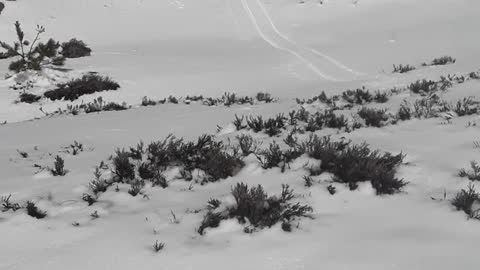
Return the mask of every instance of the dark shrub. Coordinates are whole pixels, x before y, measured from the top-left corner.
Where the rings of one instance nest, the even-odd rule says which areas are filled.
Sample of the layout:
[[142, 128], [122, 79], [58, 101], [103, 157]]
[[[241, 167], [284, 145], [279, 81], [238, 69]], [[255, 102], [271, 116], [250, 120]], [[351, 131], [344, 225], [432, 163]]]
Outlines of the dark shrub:
[[397, 114], [397, 119], [399, 119], [403, 121], [408, 120], [410, 120], [412, 117], [412, 111], [409, 105], [405, 99], [400, 106], [399, 110]]
[[75, 156], [76, 155], [80, 154], [79, 153], [84, 151], [84, 149], [83, 144], [77, 141], [74, 141], [72, 145], [71, 143], [68, 147], [65, 147], [65, 152], [66, 152]]
[[431, 92], [437, 90], [437, 83], [433, 81], [429, 80], [428, 81], [424, 79], [422, 80], [418, 80], [410, 85], [408, 88], [413, 92], [417, 94], [422, 94]]
[[300, 147], [301, 151], [307, 153], [311, 157], [318, 160], [321, 160], [321, 169], [325, 171], [331, 169], [334, 165], [338, 155], [342, 151], [348, 146], [349, 142], [339, 141], [336, 142], [331, 140], [329, 136], [320, 137], [316, 135], [311, 135], [308, 140], [301, 143]]
[[330, 128], [335, 128], [340, 129], [348, 126], [348, 121], [344, 115], [337, 116], [333, 111], [334, 110], [327, 110], [329, 111], [325, 111], [323, 117], [324, 117], [323, 122], [324, 126]]
[[296, 129], [292, 129], [287, 135], [283, 142], [290, 147], [296, 147], [298, 144], [298, 137], [295, 135], [298, 131]]
[[442, 56], [444, 57], [436, 58], [433, 61], [432, 59], [431, 65], [441, 65], [454, 64], [456, 61], [456, 59], [455, 59], [450, 56]]
[[274, 141], [269, 146], [269, 148], [262, 151], [257, 156], [257, 158], [260, 162], [263, 169], [268, 169], [279, 166], [279, 164], [283, 162], [284, 160], [284, 156], [282, 150], [281, 150], [279, 145]]
[[82, 200], [88, 203], [89, 206], [93, 205], [96, 201], [97, 203], [97, 198], [89, 194], [85, 193], [82, 196]]
[[295, 116], [298, 121], [307, 122], [308, 122], [310, 117], [310, 113], [303, 107], [302, 107], [297, 111]]
[[237, 152], [231, 151], [221, 142], [215, 141], [214, 136], [210, 135], [201, 135], [196, 142], [185, 142], [172, 136], [168, 136], [165, 140], [151, 143], [146, 147], [145, 151], [141, 153], [143, 162], [139, 162], [135, 169], [135, 165], [130, 163], [131, 153], [117, 150], [116, 155], [113, 160], [116, 174], [120, 181], [125, 178], [130, 179], [134, 178], [136, 169], [142, 179], [150, 179], [154, 185], [167, 186], [167, 182], [162, 172], [170, 166], [179, 166], [185, 174], [185, 180], [189, 181], [192, 180], [191, 173], [194, 169], [199, 169], [204, 171], [206, 175], [203, 181], [215, 181], [235, 175], [244, 165]]
[[351, 104], [363, 104], [371, 102], [373, 99], [373, 97], [369, 91], [363, 87], [364, 88], [353, 90], [348, 90], [342, 93], [342, 98], [346, 101]]
[[369, 149], [367, 144], [357, 145], [351, 145], [347, 142], [341, 141], [333, 143], [329, 137], [320, 137], [313, 135], [306, 141], [302, 143], [301, 149], [311, 157], [317, 159], [321, 160], [321, 170], [335, 174], [335, 181], [345, 183], [355, 187], [357, 182], [370, 181], [378, 194], [392, 194], [399, 191], [407, 183], [402, 180], [395, 178], [396, 169], [402, 162], [404, 157], [402, 153], [393, 156], [389, 153], [381, 154], [377, 151], [373, 151]]
[[153, 245], [153, 250], [158, 253], [159, 251], [163, 250], [166, 244], [163, 242], [158, 242], [158, 239]]
[[121, 104], [119, 104], [114, 102], [110, 102], [103, 105], [102, 110], [103, 111], [120, 111], [127, 110], [129, 108], [125, 103]]
[[204, 230], [208, 228], [215, 228], [219, 226], [221, 221], [228, 218], [228, 216], [223, 216], [224, 213], [214, 213], [209, 211], [203, 218], [203, 219], [200, 226], [197, 231], [200, 235], [204, 235]]
[[267, 119], [264, 123], [265, 133], [269, 135], [271, 137], [275, 136], [281, 133], [281, 128], [282, 130], [285, 126], [285, 121], [288, 119], [286, 119], [283, 114], [278, 114], [275, 118], [271, 118]]
[[231, 93], [226, 92], [226, 94], [225, 92], [222, 98], [225, 106], [230, 106], [236, 104], [237, 100], [237, 98], [235, 93]]
[[13, 202], [10, 201], [11, 195], [11, 194], [8, 196], [2, 196], [0, 202], [1, 200], [2, 211], [5, 212], [10, 210], [17, 211], [17, 210], [22, 208], [19, 203]]
[[66, 175], [68, 171], [64, 169], [64, 161], [61, 157], [57, 155], [55, 158], [54, 167], [55, 168], [51, 169], [51, 173], [55, 176], [62, 176]]
[[129, 188], [128, 193], [134, 197], [141, 193], [142, 188], [144, 187], [144, 182], [142, 181], [132, 181], [130, 189]]
[[82, 41], [74, 38], [69, 41], [61, 44], [62, 50], [61, 54], [65, 57], [68, 58], [78, 58], [88, 56], [92, 55], [91, 54], [91, 49]]
[[144, 106], [153, 106], [157, 105], [157, 102], [148, 98], [145, 95], [142, 99], [141, 105]]
[[130, 163], [129, 156], [130, 158], [130, 153], [129, 153], [122, 149], [122, 150], [117, 149], [115, 155], [113, 159], [114, 174], [118, 177], [117, 181], [123, 182], [126, 180], [133, 180], [135, 177], [134, 165]]
[[207, 139], [205, 145], [199, 145], [203, 137], [200, 137], [196, 147], [196, 151], [198, 151], [198, 159], [189, 166], [196, 165], [195, 167], [201, 169], [207, 173], [211, 177], [208, 177], [208, 181], [216, 181], [220, 179], [224, 179], [228, 177], [233, 176], [244, 166], [244, 163], [237, 155], [228, 153], [224, 148], [223, 143], [214, 141], [212, 136], [208, 135], [205, 135]]
[[153, 187], [154, 186], [159, 186], [165, 189], [166, 188], [168, 187], [168, 183], [166, 178], [165, 177], [161, 172], [157, 170], [154, 175], [152, 179], [151, 179]]
[[365, 124], [368, 126], [379, 127], [381, 127], [385, 124], [383, 123], [389, 119], [388, 113], [387, 115], [386, 110], [382, 110], [364, 107], [362, 107], [362, 109], [358, 111], [358, 116], [365, 120]]
[[152, 179], [155, 177], [155, 172], [154, 168], [147, 163], [146, 162], [142, 162], [138, 167], [138, 173], [141, 179], [147, 180]]
[[471, 97], [468, 97], [458, 101], [453, 109], [456, 114], [461, 117], [462, 116], [476, 114], [479, 110], [479, 103], [478, 101], [474, 101]]
[[271, 95], [271, 94], [264, 92], [259, 92], [258, 94], [257, 92], [256, 99], [261, 102], [262, 102], [262, 101], [266, 103], [270, 103], [274, 101], [274, 100]]
[[385, 103], [389, 100], [388, 99], [387, 93], [378, 91], [377, 90], [373, 98], [375, 102], [380, 103]]
[[144, 153], [145, 153], [145, 149], [144, 142], [142, 141], [140, 141], [137, 145], [136, 147], [130, 147], [129, 149], [130, 153], [130, 157], [135, 160], [141, 160]]
[[[58, 49], [60, 46], [58, 42], [50, 38], [45, 44], [43, 43], [39, 43], [37, 47], [36, 49], [35, 47], [35, 52], [45, 57], [52, 58], [56, 57], [58, 52]], [[60, 58], [64, 60], [64, 58], [62, 57]]]
[[19, 97], [20, 97], [20, 102], [29, 103], [29, 104], [34, 103], [40, 100], [41, 98], [42, 97], [34, 94], [33, 94], [25, 92], [23, 93], [21, 93]]
[[177, 104], [178, 104], [178, 99], [175, 97], [171, 95], [168, 97], [168, 103]]
[[359, 182], [370, 181], [377, 192], [377, 194], [392, 194], [400, 190], [400, 189], [407, 184], [402, 180], [395, 178], [396, 167], [403, 161], [403, 156], [401, 153], [394, 156], [388, 153], [382, 155], [377, 151], [371, 151], [366, 144], [361, 145], [348, 146], [337, 158], [334, 166], [328, 170], [332, 172], [338, 177], [337, 181], [348, 183], [355, 183]]
[[[287, 231], [292, 227], [287, 225], [297, 218], [304, 217], [312, 217], [308, 214], [314, 210], [309, 205], [302, 205], [299, 203], [293, 204], [290, 202], [294, 197], [292, 188], [291, 190], [288, 185], [282, 185], [282, 192], [280, 196], [268, 196], [260, 185], [249, 189], [247, 185], [239, 182], [231, 191], [237, 205], [227, 208], [224, 212], [216, 213], [210, 211], [206, 214], [198, 231], [202, 235], [207, 227], [213, 228], [218, 226], [222, 220], [230, 218], [236, 218], [242, 224], [249, 222], [251, 227], [261, 229], [266, 227], [270, 227], [282, 221], [282, 228]], [[252, 232], [247, 227], [244, 232]]]
[[35, 218], [40, 219], [44, 218], [48, 215], [47, 214], [46, 212], [41, 210], [36, 206], [34, 202], [30, 201], [27, 201], [26, 206], [27, 214]]
[[310, 176], [305, 175], [303, 178], [304, 180], [305, 187], [309, 187], [313, 186], [313, 184], [314, 182], [312, 177]]
[[308, 119], [307, 125], [305, 128], [306, 131], [314, 132], [323, 128], [335, 128], [340, 129], [348, 126], [348, 121], [344, 115], [337, 116], [333, 110], [326, 110], [322, 112], [317, 112]]
[[207, 209], [211, 210], [215, 210], [216, 209], [221, 205], [221, 201], [217, 199], [211, 198], [207, 203]]
[[480, 79], [480, 72], [470, 72], [468, 76], [469, 76], [470, 79]]
[[109, 186], [109, 182], [108, 184], [105, 180], [97, 179], [95, 180], [94, 180], [89, 183], [89, 187], [90, 189], [95, 195], [101, 192], [106, 192]]
[[472, 170], [470, 171], [463, 169], [460, 170], [458, 175], [461, 177], [465, 177], [472, 181], [480, 181], [480, 165], [475, 161], [471, 161], [470, 166]]
[[256, 152], [257, 150], [258, 145], [256, 141], [252, 138], [252, 136], [245, 134], [240, 134], [242, 135], [238, 135], [236, 138], [238, 141], [238, 143], [243, 155], [246, 156]]
[[44, 93], [44, 96], [52, 100], [61, 100], [61, 99], [73, 101], [79, 98], [80, 96], [108, 90], [117, 90], [120, 86], [119, 84], [107, 77], [103, 77], [95, 74], [88, 74], [79, 79], [74, 79], [69, 82], [62, 84], [57, 85], [57, 89], [48, 91]]
[[0, 14], [1, 14], [5, 7], [5, 4], [2, 2], [0, 2]]
[[408, 65], [408, 64], [404, 66], [404, 65], [401, 64], [397, 66], [395, 65], [393, 65], [394, 71], [393, 69], [393, 73], [406, 73], [410, 71], [415, 70], [415, 67]]
[[244, 117], [243, 115], [240, 117], [237, 116], [237, 114], [235, 114], [235, 118], [233, 122], [234, 126], [235, 126], [237, 131], [241, 130], [242, 129], [246, 127], [243, 125]]
[[102, 97], [97, 97], [93, 102], [89, 102], [85, 104], [80, 105], [78, 108], [72, 108], [71, 110], [72, 112], [72, 109], [77, 110], [84, 110], [86, 114], [91, 113], [92, 113], [104, 111], [119, 111], [126, 110], [129, 108], [126, 104], [125, 102], [121, 104], [116, 103], [112, 102], [107, 103], [103, 101]]
[[473, 206], [475, 202], [480, 202], [480, 195], [475, 189], [474, 185], [470, 184], [469, 185], [467, 190], [462, 189], [451, 202], [452, 204], [457, 210], [465, 212], [468, 216], [470, 218], [480, 219], [480, 212], [479, 214], [477, 210], [472, 209], [472, 205]]
[[264, 128], [264, 122], [262, 116], [252, 117], [251, 115], [248, 119], [247, 117], [247, 124], [250, 129], [257, 133], [263, 130]]
[[332, 195], [334, 195], [336, 193], [336, 189], [335, 186], [331, 185], [330, 184], [327, 188], [328, 192]]

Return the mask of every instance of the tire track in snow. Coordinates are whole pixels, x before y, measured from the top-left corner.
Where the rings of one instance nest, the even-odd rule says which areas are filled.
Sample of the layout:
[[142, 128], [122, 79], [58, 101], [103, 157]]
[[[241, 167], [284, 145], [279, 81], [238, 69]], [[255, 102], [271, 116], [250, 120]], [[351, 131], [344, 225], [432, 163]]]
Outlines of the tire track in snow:
[[319, 69], [313, 63], [309, 62], [306, 58], [302, 56], [297, 52], [293, 50], [286, 47], [281, 46], [275, 41], [269, 38], [260, 27], [258, 23], [257, 19], [250, 8], [246, 0], [241, 0], [243, 6], [245, 10], [249, 16], [255, 28], [260, 36], [268, 43], [273, 47], [287, 52], [293, 55], [306, 64], [311, 70], [324, 79], [332, 81], [337, 81], [339, 80], [324, 73]]
[[340, 68], [348, 72], [358, 76], [359, 75], [364, 75], [364, 74], [356, 71], [346, 66], [334, 58], [316, 50], [299, 44], [288, 37], [284, 34], [277, 28], [268, 12], [265, 7], [261, 2], [260, 0], [255, 0], [262, 10], [266, 18], [269, 22], [272, 28], [275, 32], [277, 34], [284, 39], [289, 42], [293, 45], [306, 49], [330, 62], [339, 68]]

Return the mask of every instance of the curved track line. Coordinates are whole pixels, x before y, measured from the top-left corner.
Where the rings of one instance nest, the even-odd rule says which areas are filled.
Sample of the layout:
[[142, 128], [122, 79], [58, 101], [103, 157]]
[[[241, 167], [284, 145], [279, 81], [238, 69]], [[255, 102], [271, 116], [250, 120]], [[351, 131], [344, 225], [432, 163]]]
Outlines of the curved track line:
[[365, 75], [362, 73], [354, 70], [346, 66], [337, 60], [332, 57], [325, 54], [309, 47], [303, 46], [292, 40], [284, 34], [277, 28], [268, 12], [265, 7], [261, 2], [260, 0], [256, 0], [256, 1], [261, 8], [267, 19], [271, 25], [273, 30], [281, 37], [292, 44], [299, 47], [309, 50], [313, 53], [323, 58], [324, 58], [339, 68], [351, 73], [355, 75]]
[[296, 52], [287, 48], [285, 48], [279, 45], [279, 44], [267, 37], [258, 24], [257, 20], [254, 15], [247, 3], [246, 0], [241, 0], [243, 6], [250, 18], [258, 33], [262, 38], [263, 39], [273, 47], [277, 49], [283, 50], [293, 55], [299, 59], [303, 62], [314, 72], [321, 77], [327, 80], [334, 81], [339, 81], [339, 80], [328, 75], [327, 75], [318, 69], [315, 65], [310, 62], [305, 58]]

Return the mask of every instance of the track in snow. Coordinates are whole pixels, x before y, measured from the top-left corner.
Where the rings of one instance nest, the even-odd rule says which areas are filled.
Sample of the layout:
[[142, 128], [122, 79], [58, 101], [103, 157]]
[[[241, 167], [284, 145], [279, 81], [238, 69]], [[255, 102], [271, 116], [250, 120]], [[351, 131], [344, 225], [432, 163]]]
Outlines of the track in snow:
[[261, 0], [241, 0], [242, 5], [249, 18], [260, 37], [273, 47], [291, 54], [302, 62], [314, 73], [321, 78], [330, 81], [341, 81], [354, 79], [362, 73], [356, 71], [344, 65], [334, 58], [314, 49], [303, 46], [294, 41], [289, 38], [278, 29], [266, 9], [260, 1]]

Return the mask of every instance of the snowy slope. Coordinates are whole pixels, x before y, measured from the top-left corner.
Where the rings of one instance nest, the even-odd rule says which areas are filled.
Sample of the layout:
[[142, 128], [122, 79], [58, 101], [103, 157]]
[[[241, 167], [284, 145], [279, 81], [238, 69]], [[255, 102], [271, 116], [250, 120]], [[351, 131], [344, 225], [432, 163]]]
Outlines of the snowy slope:
[[[75, 70], [59, 79], [65, 79], [91, 70], [110, 75], [122, 85], [121, 89], [82, 97], [75, 104], [101, 96], [106, 100], [138, 105], [144, 95], [158, 100], [169, 95], [201, 94], [207, 96], [218, 96], [227, 91], [250, 95], [266, 90], [279, 99], [276, 103], [209, 107], [198, 104], [169, 104], [150, 107], [136, 107], [131, 110], [74, 116], [58, 116], [32, 121], [26, 121], [43, 115], [38, 108], [51, 111], [71, 103], [43, 101], [39, 104], [13, 104], [19, 94], [9, 88], [13, 80], [3, 80], [9, 62], [0, 59], [0, 122], [9, 121], [0, 127], [0, 196], [11, 194], [14, 201], [34, 200], [49, 216], [41, 221], [28, 216], [24, 210], [0, 212], [0, 238], [5, 244], [0, 247], [0, 269], [335, 269], [436, 269], [477, 269], [480, 262], [477, 246], [480, 239], [479, 221], [467, 220], [464, 213], [455, 210], [450, 203], [456, 192], [467, 186], [468, 181], [457, 176], [457, 171], [479, 157], [473, 142], [479, 140], [479, 115], [455, 117], [450, 125], [440, 118], [407, 121], [380, 128], [364, 128], [348, 133], [329, 129], [316, 133], [348, 138], [357, 143], [367, 142], [375, 149], [408, 155], [397, 176], [409, 182], [402, 193], [391, 196], [377, 196], [370, 184], [363, 184], [355, 192], [336, 182], [337, 194], [331, 197], [326, 188], [331, 182], [327, 175], [307, 189], [302, 178], [307, 172], [301, 160], [283, 174], [278, 168], [263, 170], [253, 155], [247, 158], [247, 165], [236, 176], [203, 186], [173, 179], [168, 188], [145, 187], [146, 197], [128, 195], [129, 185], [120, 185], [117, 193], [112, 187], [91, 207], [81, 199], [93, 177], [94, 167], [114, 153], [115, 148], [131, 147], [141, 140], [148, 142], [165, 138], [169, 134], [192, 140], [204, 133], [215, 134], [219, 125], [224, 129], [216, 136], [224, 141], [237, 135], [231, 124], [235, 114], [271, 116], [300, 108], [293, 98], [308, 98], [325, 90], [329, 95], [364, 85], [374, 90], [404, 86], [416, 80], [478, 71], [480, 61], [477, 19], [480, 3], [472, 0], [358, 0], [330, 0], [321, 5], [317, 1], [275, 0], [18, 0], [8, 3], [0, 18], [0, 40], [14, 40], [13, 23], [18, 19], [29, 34], [36, 24], [46, 25], [46, 37], [64, 40], [75, 37], [85, 40], [93, 49], [93, 56], [67, 61], [67, 67]], [[279, 225], [247, 235], [239, 223], [230, 219], [201, 237], [196, 231], [204, 215], [206, 202], [211, 198], [232, 202], [231, 187], [238, 182], [262, 185], [268, 193], [279, 193], [283, 184], [289, 184], [297, 195], [296, 200], [313, 206], [313, 219], [302, 219], [292, 233], [284, 233]], [[390, 74], [392, 64], [419, 64], [444, 54], [458, 58], [454, 65], [421, 68], [406, 74]], [[452, 86], [440, 96], [450, 102], [470, 96], [478, 99], [479, 79]], [[54, 177], [33, 165], [52, 166], [56, 154], [63, 155], [69, 173], [62, 177]], [[403, 92], [386, 103], [371, 105], [396, 111], [404, 98], [414, 98]], [[61, 151], [75, 140], [82, 142], [86, 150], [75, 157]], [[156, 240], [167, 243], [165, 249], [158, 253], [151, 251]], [[254, 134], [266, 146], [273, 140], [265, 134]], [[30, 157], [22, 159], [17, 150], [26, 151]], [[95, 211], [101, 216], [95, 219], [90, 216]], [[172, 222], [172, 210], [179, 222]], [[50, 82], [41, 81], [47, 88]]]

